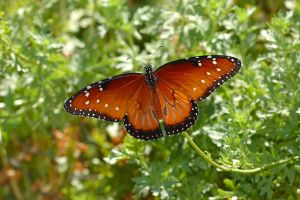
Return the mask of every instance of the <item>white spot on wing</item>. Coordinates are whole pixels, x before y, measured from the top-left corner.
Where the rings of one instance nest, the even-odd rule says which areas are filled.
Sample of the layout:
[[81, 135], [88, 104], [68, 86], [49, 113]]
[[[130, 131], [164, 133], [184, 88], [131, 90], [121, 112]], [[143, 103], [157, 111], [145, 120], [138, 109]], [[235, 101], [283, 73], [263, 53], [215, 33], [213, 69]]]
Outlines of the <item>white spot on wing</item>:
[[105, 104], [105, 108], [109, 107], [108, 106], [108, 104]]
[[216, 65], [217, 63], [217, 61], [212, 61], [212, 64]]
[[96, 103], [100, 103], [98, 102], [101, 100], [97, 99]]
[[221, 71], [221, 69], [220, 68], [216, 68], [217, 71]]
[[197, 89], [196, 87], [193, 87], [193, 88], [194, 93]]
[[119, 107], [115, 107], [115, 110], [118, 111], [119, 109]]
[[210, 76], [212, 74], [209, 72], [205, 73]]
[[205, 83], [205, 80], [201, 80], [202, 83]]
[[87, 105], [91, 102], [88, 101], [86, 101], [85, 104]]
[[210, 55], [206, 57], [209, 58], [209, 59], [213, 57]]
[[85, 95], [87, 97], [88, 97], [90, 93], [87, 92]]

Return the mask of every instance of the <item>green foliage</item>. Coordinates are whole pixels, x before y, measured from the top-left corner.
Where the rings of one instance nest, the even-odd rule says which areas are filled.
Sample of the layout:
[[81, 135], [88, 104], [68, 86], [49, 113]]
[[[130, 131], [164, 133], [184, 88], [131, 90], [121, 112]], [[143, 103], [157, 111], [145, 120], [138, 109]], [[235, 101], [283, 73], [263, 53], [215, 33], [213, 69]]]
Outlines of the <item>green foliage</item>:
[[242, 71], [200, 104], [200, 118], [189, 132], [194, 138], [198, 146], [205, 150], [222, 165], [245, 169], [260, 167], [273, 162], [300, 155], [300, 27], [300, 5], [298, 1], [258, 4], [247, 1], [234, 2], [223, 0], [194, 1], [188, 0], [139, 2], [114, 0], [102, 1], [13, 0], [0, 2], [0, 184], [0, 199], [143, 199], [205, 199], [209, 198], [270, 199], [300, 199], [300, 163], [282, 165], [252, 174], [244, 174], [221, 172], [210, 165], [193, 150], [182, 135], [166, 138], [153, 142], [138, 141], [128, 135], [123, 139], [124, 130], [121, 125], [112, 126], [108, 123], [95, 120], [71, 116], [62, 109], [64, 100], [76, 91], [95, 81], [130, 70], [141, 71], [151, 54], [160, 46], [165, 46], [157, 52], [151, 62], [156, 67], [168, 61], [191, 56], [210, 54], [224, 54], [236, 56], [242, 60]]

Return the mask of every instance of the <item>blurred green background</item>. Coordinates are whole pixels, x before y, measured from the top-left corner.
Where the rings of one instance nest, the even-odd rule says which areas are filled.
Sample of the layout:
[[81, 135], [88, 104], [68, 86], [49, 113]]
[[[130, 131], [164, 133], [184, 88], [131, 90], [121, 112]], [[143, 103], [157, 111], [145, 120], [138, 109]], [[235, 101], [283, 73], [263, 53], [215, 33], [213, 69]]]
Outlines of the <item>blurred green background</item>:
[[1, 0], [0, 5], [0, 199], [143, 199], [300, 199], [300, 163], [291, 163], [253, 174], [242, 174], [222, 172], [209, 165], [192, 149], [181, 134], [152, 142], [139, 141], [127, 135], [122, 124], [114, 124], [93, 119], [72, 116], [63, 110], [63, 103], [72, 94], [91, 83], [127, 71], [141, 71], [152, 53], [161, 45], [165, 47], [159, 50], [151, 61], [152, 66], [157, 67], [169, 61], [187, 57], [211, 54], [222, 54], [236, 56], [242, 60], [242, 70], [203, 102], [199, 103], [200, 117], [195, 126], [188, 131], [200, 147], [208, 151], [219, 163], [245, 169], [262, 166], [272, 162], [300, 155], [300, 3], [296, 0], [258, 1], [210, 0], [204, 1], [182, 0], [168, 1], [106, 0]]

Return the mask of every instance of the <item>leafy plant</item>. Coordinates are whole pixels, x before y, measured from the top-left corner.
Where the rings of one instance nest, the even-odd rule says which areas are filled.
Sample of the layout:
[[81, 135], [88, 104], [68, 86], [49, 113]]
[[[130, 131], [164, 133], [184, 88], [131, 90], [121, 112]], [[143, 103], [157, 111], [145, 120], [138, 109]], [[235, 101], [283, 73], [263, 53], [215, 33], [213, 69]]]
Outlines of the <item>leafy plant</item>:
[[[195, 1], [187, 0], [165, 1], [126, 1], [113, 0], [103, 1], [52, 1], [14, 0], [0, 3], [0, 197], [4, 199], [199, 199], [215, 198], [258, 199], [298, 199], [300, 183], [299, 175], [300, 107], [299, 87], [300, 69], [300, 38], [299, 19], [300, 5], [298, 1], [270, 2], [229, 1], [221, 0]], [[123, 126], [69, 115], [62, 108], [65, 99], [82, 87], [98, 80], [130, 70], [142, 71], [150, 56], [159, 46], [163, 46], [150, 61], [155, 68], [168, 61], [191, 56], [210, 54], [234, 55], [242, 60], [241, 72], [219, 89], [206, 100], [200, 103], [200, 118], [189, 132], [153, 142], [138, 141], [126, 135]], [[196, 151], [192, 147], [201, 149]]]

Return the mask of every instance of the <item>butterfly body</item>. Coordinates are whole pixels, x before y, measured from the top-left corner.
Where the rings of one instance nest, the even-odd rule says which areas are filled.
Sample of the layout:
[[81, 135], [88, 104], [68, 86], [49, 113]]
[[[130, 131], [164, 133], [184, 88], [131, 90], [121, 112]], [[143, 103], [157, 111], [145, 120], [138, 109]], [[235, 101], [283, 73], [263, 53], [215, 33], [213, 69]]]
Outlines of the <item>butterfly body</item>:
[[145, 74], [144, 74], [146, 82], [153, 88], [155, 87], [155, 85], [157, 78], [151, 66], [152, 65], [146, 65], [144, 69], [145, 69]]
[[186, 130], [194, 124], [198, 116], [198, 108], [197, 101], [201, 101], [211, 94], [215, 89], [221, 85], [228, 79], [239, 71], [241, 63], [236, 57], [213, 55], [211, 56], [201, 56], [183, 59], [167, 63], [154, 71], [150, 65], [145, 65], [145, 74], [137, 73], [128, 73], [112, 77], [95, 83], [84, 88], [67, 100], [64, 106], [65, 110], [72, 114], [103, 119], [109, 121], [123, 121], [127, 132], [136, 138], [146, 140], [150, 140], [159, 138], [163, 136], [160, 125], [159, 120], [163, 121], [165, 130], [167, 135], [173, 135]]

